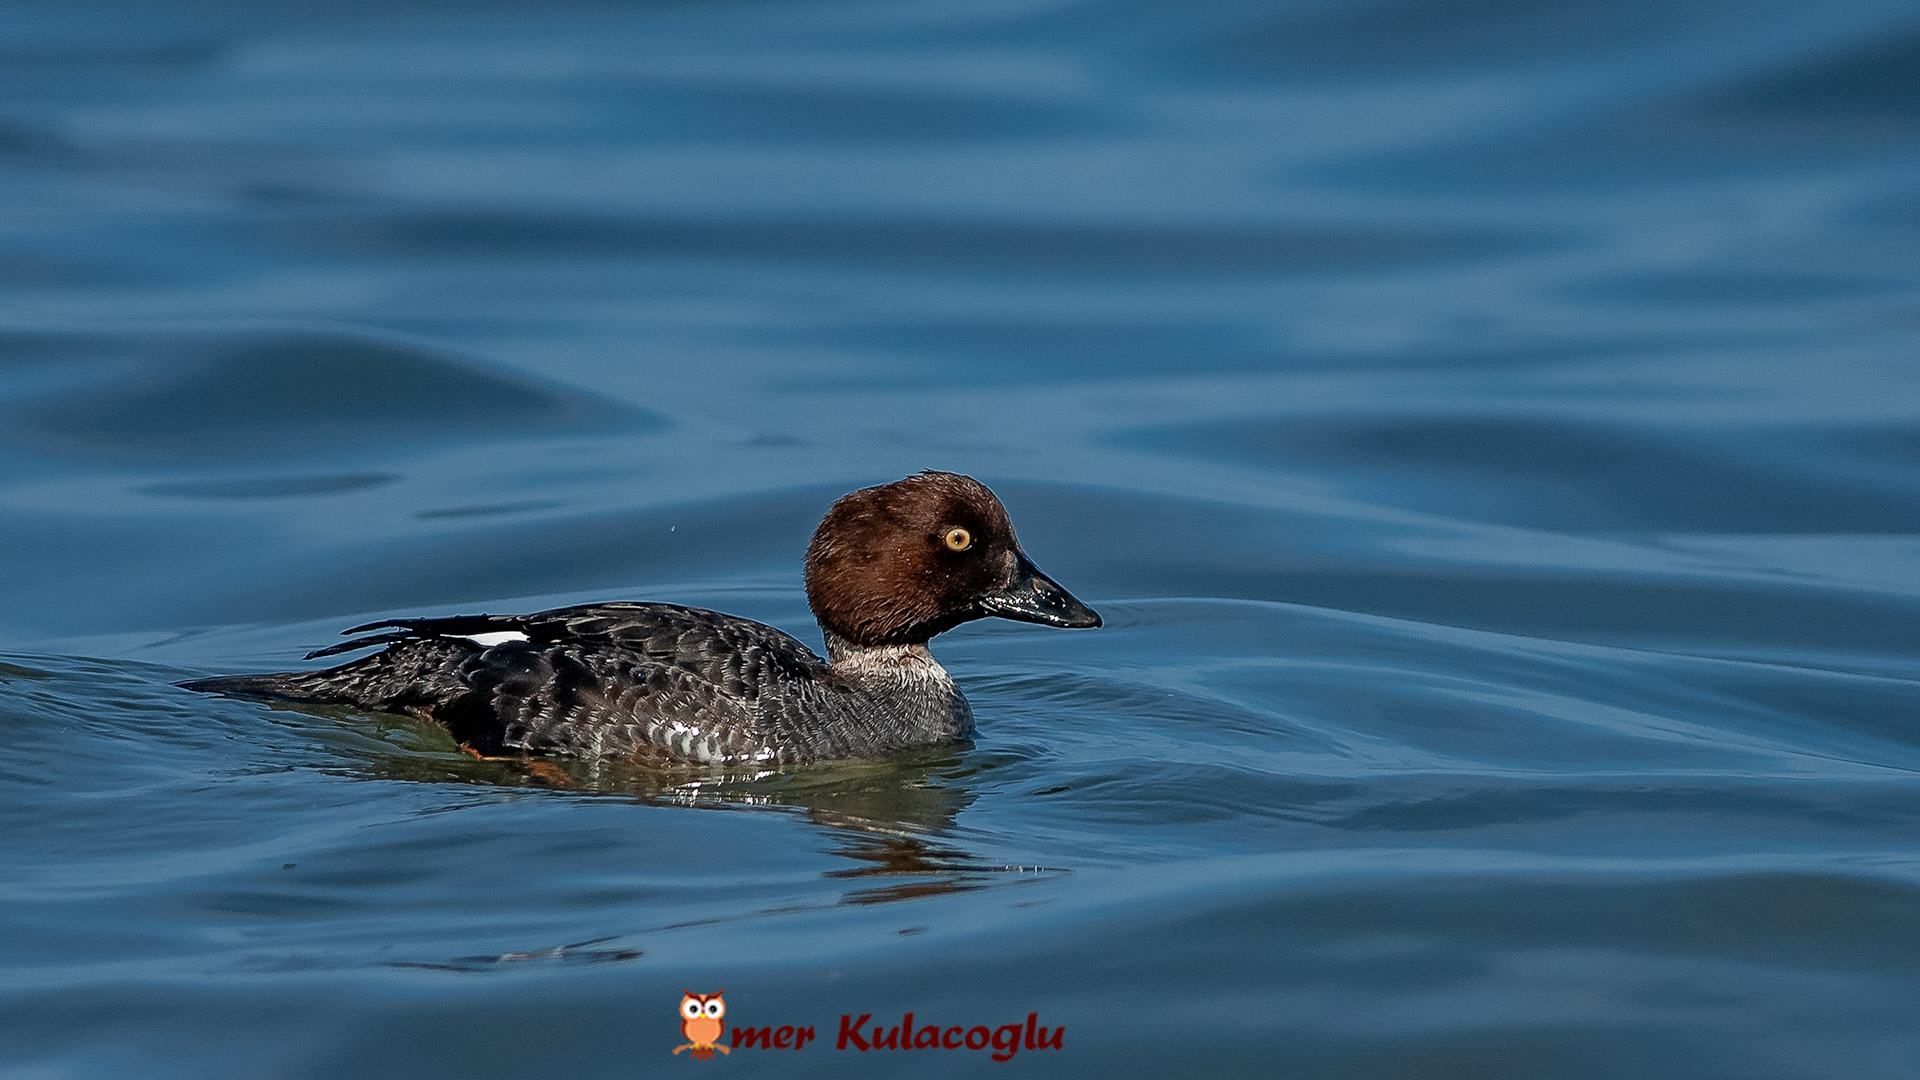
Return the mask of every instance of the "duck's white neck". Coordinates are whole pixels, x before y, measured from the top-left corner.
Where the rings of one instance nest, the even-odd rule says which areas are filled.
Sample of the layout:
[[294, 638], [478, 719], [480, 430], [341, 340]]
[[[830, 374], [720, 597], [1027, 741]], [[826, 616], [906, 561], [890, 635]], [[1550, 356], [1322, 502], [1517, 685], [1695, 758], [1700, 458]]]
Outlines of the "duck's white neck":
[[932, 656], [926, 644], [865, 646], [852, 644], [829, 630], [822, 630], [830, 661], [836, 671], [851, 675], [863, 673], [904, 675], [916, 671], [936, 672], [942, 677], [946, 677], [945, 671]]
[[969, 736], [973, 730], [972, 711], [965, 697], [950, 675], [933, 657], [925, 644], [872, 646], [855, 645], [823, 628], [832, 669], [842, 683], [854, 689], [854, 699], [869, 703], [876, 715], [885, 717], [888, 726], [903, 730], [900, 746]]

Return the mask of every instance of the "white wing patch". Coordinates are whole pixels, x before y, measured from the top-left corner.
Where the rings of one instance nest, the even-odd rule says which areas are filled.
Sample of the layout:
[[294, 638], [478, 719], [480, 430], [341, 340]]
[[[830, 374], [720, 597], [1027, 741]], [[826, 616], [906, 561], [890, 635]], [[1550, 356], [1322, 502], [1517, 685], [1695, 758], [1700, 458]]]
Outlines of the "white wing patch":
[[511, 642], [524, 642], [529, 640], [526, 634], [516, 631], [501, 631], [469, 635], [464, 635], [465, 639], [483, 647], [491, 647]]

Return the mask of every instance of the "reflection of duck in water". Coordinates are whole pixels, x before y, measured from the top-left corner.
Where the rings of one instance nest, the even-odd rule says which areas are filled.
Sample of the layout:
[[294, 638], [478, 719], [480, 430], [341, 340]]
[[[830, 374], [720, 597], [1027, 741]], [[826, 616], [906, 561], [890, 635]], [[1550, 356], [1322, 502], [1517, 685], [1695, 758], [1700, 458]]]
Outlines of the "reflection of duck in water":
[[[368, 763], [371, 775], [380, 779], [435, 783], [466, 783], [630, 798], [644, 805], [696, 811], [740, 811], [792, 815], [819, 831], [821, 851], [848, 862], [822, 872], [825, 878], [848, 886], [836, 904], [867, 905], [1034, 881], [1062, 874], [1061, 868], [1042, 865], [1006, 865], [972, 850], [968, 833], [954, 829], [958, 816], [979, 797], [972, 785], [975, 772], [963, 759], [933, 748], [870, 760], [823, 764], [801, 771], [705, 769], [692, 772], [612, 759], [569, 760], [500, 758], [481, 760], [458, 754], [380, 754]], [[621, 950], [567, 946], [568, 954], [578, 960], [583, 952], [614, 959], [628, 958]], [[333, 722], [356, 723], [348, 716]]]
[[827, 643], [828, 661], [778, 630], [739, 617], [667, 604], [613, 603], [564, 608], [530, 615], [407, 619], [371, 624], [347, 632], [393, 629], [315, 652], [310, 658], [376, 645], [383, 651], [325, 671], [216, 678], [183, 683], [190, 689], [422, 716], [446, 726], [461, 743], [484, 755], [518, 751], [583, 756], [618, 753], [646, 763], [785, 764], [865, 756], [966, 738], [974, 727], [966, 698], [926, 648], [931, 637], [971, 619], [994, 616], [1064, 627], [1099, 627], [1100, 617], [1039, 571], [1021, 551], [1004, 507], [987, 488], [967, 476], [929, 472], [846, 495], [834, 503], [807, 549], [805, 587]]
[[[396, 961], [396, 967], [473, 972], [520, 964], [596, 964], [630, 962], [644, 957], [651, 937], [687, 929], [852, 906], [867, 907], [908, 900], [1056, 880], [1070, 870], [1046, 865], [1008, 865], [971, 849], [970, 832], [955, 829], [956, 817], [977, 798], [967, 779], [974, 773], [960, 758], [931, 751], [892, 756], [884, 761], [842, 762], [798, 771], [741, 773], [732, 779], [716, 779], [716, 770], [665, 770], [608, 759], [592, 761], [480, 759], [444, 752], [434, 755], [382, 755], [374, 765], [379, 778], [434, 782], [464, 781], [633, 798], [641, 804], [690, 811], [741, 811], [795, 816], [819, 831], [819, 851], [831, 858], [820, 874], [830, 893], [793, 895], [791, 881], [783, 878], [765, 907], [748, 904], [733, 913], [688, 921], [681, 918], [592, 939], [558, 944], [537, 942], [511, 952]], [[926, 926], [900, 926], [901, 936], [925, 932]]]

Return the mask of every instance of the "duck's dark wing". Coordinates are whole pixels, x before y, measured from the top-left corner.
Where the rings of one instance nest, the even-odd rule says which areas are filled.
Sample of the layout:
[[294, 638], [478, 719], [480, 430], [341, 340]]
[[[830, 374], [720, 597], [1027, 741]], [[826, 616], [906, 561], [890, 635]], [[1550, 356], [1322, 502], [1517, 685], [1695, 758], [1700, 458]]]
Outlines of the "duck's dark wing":
[[481, 615], [395, 620], [356, 627], [346, 633], [365, 635], [314, 653], [310, 659], [375, 646], [382, 651], [325, 671], [211, 679], [183, 684], [190, 689], [425, 716], [446, 725], [460, 741], [485, 754], [514, 750], [584, 754], [618, 753], [672, 761], [752, 760], [773, 743], [795, 688], [818, 687], [828, 678], [826, 663], [794, 638], [763, 624], [704, 610], [664, 604], [613, 603], [564, 608], [520, 616]]

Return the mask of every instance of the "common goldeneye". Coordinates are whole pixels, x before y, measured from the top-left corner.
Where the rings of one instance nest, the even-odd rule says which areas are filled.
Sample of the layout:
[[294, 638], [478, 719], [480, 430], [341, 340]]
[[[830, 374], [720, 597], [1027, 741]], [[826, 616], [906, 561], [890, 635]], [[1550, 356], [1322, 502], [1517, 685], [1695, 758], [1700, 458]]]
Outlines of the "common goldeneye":
[[382, 631], [313, 652], [308, 660], [375, 646], [382, 651], [327, 670], [200, 679], [179, 684], [192, 690], [419, 716], [441, 724], [476, 754], [624, 755], [645, 763], [760, 763], [781, 765], [864, 756], [969, 737], [974, 727], [966, 697], [926, 648], [930, 638], [963, 622], [989, 616], [1074, 628], [1099, 627], [1100, 616], [1038, 570], [1021, 549], [1002, 503], [970, 476], [931, 471], [845, 495], [833, 504], [806, 550], [805, 583], [810, 606], [824, 633], [828, 661], [780, 630], [736, 616], [670, 604], [621, 602], [568, 607], [520, 616], [477, 615], [389, 620], [351, 628], [346, 635]]

